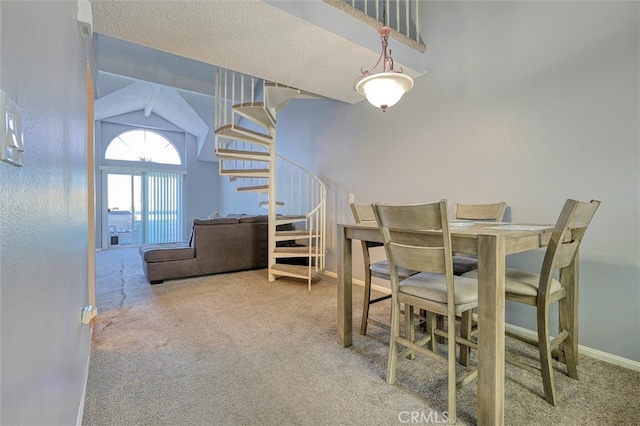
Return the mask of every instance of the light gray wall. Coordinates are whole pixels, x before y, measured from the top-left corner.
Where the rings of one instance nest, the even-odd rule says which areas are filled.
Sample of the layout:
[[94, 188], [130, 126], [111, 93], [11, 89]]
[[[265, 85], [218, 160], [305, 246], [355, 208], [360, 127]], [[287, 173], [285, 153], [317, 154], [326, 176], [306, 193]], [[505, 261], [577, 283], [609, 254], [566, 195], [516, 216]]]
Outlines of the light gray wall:
[[187, 201], [186, 212], [186, 216], [189, 232], [184, 235], [189, 236], [194, 219], [201, 219], [206, 218], [214, 212], [220, 209], [221, 202], [220, 197], [220, 177], [218, 174], [218, 162], [201, 161], [197, 160], [197, 139], [192, 135], [187, 134], [187, 174], [185, 177], [185, 187]]
[[235, 214], [239, 213], [260, 215], [269, 213], [266, 209], [259, 206], [259, 196], [255, 193], [240, 193], [236, 191], [235, 182], [230, 182], [227, 176], [220, 176], [220, 208], [219, 212], [222, 216], [226, 216], [228, 214]]
[[[554, 223], [566, 198], [602, 201], [581, 249], [580, 344], [636, 361], [640, 360], [640, 250], [639, 17], [639, 3], [573, 2], [423, 2], [421, 20], [429, 64], [427, 74], [416, 80], [414, 89], [384, 114], [364, 102], [354, 106], [331, 101], [295, 101], [278, 114], [278, 143], [280, 152], [313, 168], [329, 187], [327, 269], [336, 271], [335, 224], [351, 221], [347, 193], [354, 192], [358, 202], [408, 203], [448, 199], [450, 204], [507, 201], [509, 219], [522, 222]], [[527, 307], [508, 305], [507, 321], [534, 330], [535, 313]], [[509, 257], [508, 264], [539, 271], [542, 252]]]
[[0, 86], [22, 108], [25, 148], [24, 165], [21, 169], [0, 162], [0, 256], [1, 392], [0, 423], [6, 425], [70, 425], [78, 422], [88, 372], [90, 327], [81, 323], [81, 312], [88, 299], [88, 238], [85, 53], [77, 24], [77, 1], [12, 2], [3, 0], [0, 4], [1, 37]]

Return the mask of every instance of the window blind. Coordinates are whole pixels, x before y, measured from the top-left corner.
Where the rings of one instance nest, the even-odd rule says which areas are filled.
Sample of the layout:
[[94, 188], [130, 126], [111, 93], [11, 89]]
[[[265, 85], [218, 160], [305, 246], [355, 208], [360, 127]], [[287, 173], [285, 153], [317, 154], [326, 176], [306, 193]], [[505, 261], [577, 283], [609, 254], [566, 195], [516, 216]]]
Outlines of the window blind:
[[144, 192], [146, 211], [145, 230], [145, 239], [147, 243], [173, 242], [182, 241], [183, 191], [182, 179], [183, 175], [178, 173], [156, 172], [148, 172], [144, 175]]

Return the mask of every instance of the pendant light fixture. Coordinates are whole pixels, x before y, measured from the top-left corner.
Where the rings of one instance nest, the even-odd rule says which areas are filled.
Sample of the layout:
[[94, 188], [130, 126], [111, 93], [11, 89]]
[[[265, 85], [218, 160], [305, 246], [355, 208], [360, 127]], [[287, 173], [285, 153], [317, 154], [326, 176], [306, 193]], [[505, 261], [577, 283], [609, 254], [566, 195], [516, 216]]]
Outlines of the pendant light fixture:
[[[414, 83], [411, 77], [402, 73], [402, 69], [395, 71], [393, 60], [391, 56], [391, 49], [387, 53], [388, 43], [388, 38], [392, 30], [389, 26], [383, 26], [378, 30], [382, 43], [382, 51], [379, 59], [372, 69], [365, 71], [361, 70], [362, 74], [354, 83], [354, 89], [360, 94], [364, 96], [374, 106], [384, 111], [398, 102], [406, 92], [412, 89]], [[372, 73], [375, 69], [382, 61], [382, 72]]]

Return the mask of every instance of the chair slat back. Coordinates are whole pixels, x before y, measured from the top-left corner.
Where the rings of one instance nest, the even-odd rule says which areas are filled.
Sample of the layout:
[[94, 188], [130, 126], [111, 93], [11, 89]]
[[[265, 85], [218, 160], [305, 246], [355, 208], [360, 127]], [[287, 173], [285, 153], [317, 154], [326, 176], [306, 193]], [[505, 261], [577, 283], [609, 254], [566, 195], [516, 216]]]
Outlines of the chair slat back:
[[[451, 253], [451, 248], [446, 201], [436, 203], [392, 206], [388, 205], [375, 204], [372, 206], [381, 231], [387, 252], [387, 257], [392, 267], [403, 267], [423, 272], [446, 273], [450, 267], [452, 272]], [[419, 233], [415, 231], [436, 231], [432, 233]]]
[[405, 205], [392, 205], [376, 204], [372, 205], [376, 220], [381, 227], [393, 229], [418, 230], [435, 230], [439, 231], [443, 226], [443, 222], [440, 211], [440, 202], [436, 203]]
[[562, 268], [566, 267], [571, 264], [575, 256], [578, 251], [579, 245], [579, 241], [575, 240], [573, 241], [559, 244], [556, 250], [555, 257], [555, 268]]
[[582, 230], [583, 235], [593, 217], [600, 203], [601, 202], [593, 200], [589, 203], [583, 202], [577, 202], [574, 206], [572, 214], [570, 218], [567, 223], [567, 227], [574, 230], [574, 232], [578, 230]]
[[[357, 224], [364, 223], [376, 223], [376, 219], [371, 205], [367, 204], [361, 204], [349, 203], [354, 217], [354, 219]], [[368, 268], [371, 262], [370, 255], [368, 249], [382, 246], [383, 244], [375, 242], [366, 241], [362, 241], [361, 243], [363, 251], [364, 260], [365, 264], [365, 268]]]
[[489, 204], [454, 204], [454, 219], [479, 220], [487, 220], [502, 221], [507, 207], [506, 202], [499, 202], [501, 203]]
[[418, 271], [444, 274], [446, 270], [444, 265], [446, 261], [444, 251], [444, 247], [422, 247], [395, 243], [391, 242], [389, 245], [389, 252], [393, 259], [393, 262], [398, 266]]
[[587, 228], [591, 221], [601, 201], [593, 200], [589, 202], [584, 202], [568, 199], [566, 202], [555, 226], [546, 251], [542, 266], [538, 296], [548, 295], [550, 289], [550, 285], [555, 269], [561, 269], [570, 266], [575, 260], [578, 255], [580, 245]]
[[371, 205], [364, 205], [351, 203], [350, 206], [356, 223], [369, 222], [375, 222], [376, 220], [373, 210]]

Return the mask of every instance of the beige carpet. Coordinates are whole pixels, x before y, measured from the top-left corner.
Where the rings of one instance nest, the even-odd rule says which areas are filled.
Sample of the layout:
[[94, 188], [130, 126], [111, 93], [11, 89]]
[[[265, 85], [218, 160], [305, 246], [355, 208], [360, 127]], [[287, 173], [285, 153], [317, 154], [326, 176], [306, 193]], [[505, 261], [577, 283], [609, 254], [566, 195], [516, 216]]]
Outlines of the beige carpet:
[[[385, 384], [388, 345], [385, 331], [371, 327], [371, 336], [362, 337], [354, 330], [354, 346], [344, 349], [336, 341], [336, 280], [326, 277], [314, 284], [309, 293], [305, 282], [283, 279], [268, 283], [266, 270], [262, 270], [170, 281], [152, 287], [145, 281], [136, 248], [98, 252], [97, 257], [97, 303], [100, 314], [95, 322], [83, 425], [401, 425], [442, 421], [446, 405], [446, 371], [443, 366], [423, 357], [399, 362], [396, 385]], [[509, 425], [640, 425], [640, 374], [583, 355], [579, 365], [580, 381], [569, 379], [558, 365], [556, 378], [559, 406], [551, 407], [543, 399], [541, 378], [507, 364], [505, 423]], [[458, 393], [458, 424], [475, 424], [476, 381]], [[507, 341], [508, 348], [536, 360], [536, 353], [519, 342]], [[385, 321], [388, 306], [375, 305], [373, 316]], [[361, 288], [355, 286], [354, 311], [359, 312]], [[360, 323], [356, 313], [354, 328]]]

